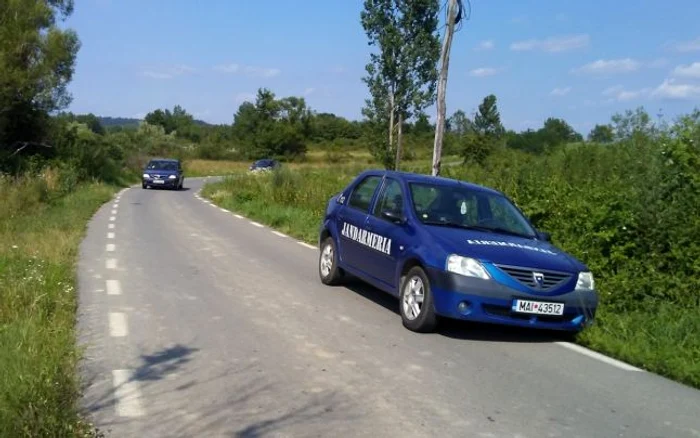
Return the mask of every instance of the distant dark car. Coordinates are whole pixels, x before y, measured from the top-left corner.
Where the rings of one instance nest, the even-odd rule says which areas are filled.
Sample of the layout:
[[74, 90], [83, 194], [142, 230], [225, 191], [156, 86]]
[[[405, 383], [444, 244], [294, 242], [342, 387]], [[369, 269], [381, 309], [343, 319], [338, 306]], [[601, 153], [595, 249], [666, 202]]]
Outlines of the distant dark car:
[[142, 188], [145, 189], [151, 187], [160, 187], [178, 190], [183, 188], [184, 180], [184, 174], [180, 160], [174, 159], [153, 159], [148, 162], [144, 169], [142, 177]]
[[280, 163], [276, 160], [272, 159], [262, 159], [255, 162], [250, 166], [249, 170], [252, 172], [270, 171], [276, 169], [280, 167]]

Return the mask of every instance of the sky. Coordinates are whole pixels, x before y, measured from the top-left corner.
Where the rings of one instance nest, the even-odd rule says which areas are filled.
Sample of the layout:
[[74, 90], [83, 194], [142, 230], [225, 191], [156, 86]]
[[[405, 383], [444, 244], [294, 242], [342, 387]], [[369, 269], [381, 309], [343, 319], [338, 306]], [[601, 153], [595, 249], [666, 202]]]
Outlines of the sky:
[[[152, 110], [180, 105], [197, 118], [212, 123], [232, 123], [237, 108], [244, 100], [253, 100], [257, 89], [267, 87], [279, 97], [302, 95], [313, 110], [359, 120], [368, 91], [362, 80], [372, 50], [359, 20], [363, 0], [139, 0], [84, 0], [76, 2], [74, 14], [62, 25], [76, 30], [82, 43], [70, 91], [74, 97], [69, 111], [107, 116], [140, 118]], [[700, 0], [669, 0], [666, 4], [646, 0], [586, 1], [562, 0], [471, 0], [471, 13], [453, 39], [447, 89], [447, 114], [462, 109], [471, 117], [486, 94], [495, 94], [504, 126], [517, 131], [540, 128], [547, 117], [562, 117], [585, 136], [596, 123], [608, 123], [613, 114], [643, 106], [652, 116], [671, 120], [700, 106], [700, 96]], [[434, 121], [435, 106], [426, 111]], [[445, 19], [443, 9], [440, 28]]]

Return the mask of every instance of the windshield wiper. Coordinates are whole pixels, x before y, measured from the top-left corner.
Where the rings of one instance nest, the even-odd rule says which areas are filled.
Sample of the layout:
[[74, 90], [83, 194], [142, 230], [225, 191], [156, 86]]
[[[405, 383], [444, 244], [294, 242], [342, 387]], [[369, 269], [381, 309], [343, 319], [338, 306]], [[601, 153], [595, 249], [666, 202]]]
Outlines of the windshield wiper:
[[532, 238], [535, 236], [530, 236], [503, 228], [499, 227], [494, 228], [475, 225], [467, 225], [455, 222], [449, 221], [424, 221], [424, 224], [429, 225], [452, 227], [464, 229], [473, 230], [483, 231], [500, 234], [504, 234], [524, 238]]

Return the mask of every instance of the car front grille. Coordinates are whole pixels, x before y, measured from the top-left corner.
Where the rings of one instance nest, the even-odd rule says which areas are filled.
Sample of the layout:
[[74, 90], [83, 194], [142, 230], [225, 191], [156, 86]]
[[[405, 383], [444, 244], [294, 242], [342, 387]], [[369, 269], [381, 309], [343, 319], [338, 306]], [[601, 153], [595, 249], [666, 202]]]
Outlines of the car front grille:
[[[542, 270], [535, 270], [528, 268], [500, 265], [495, 265], [518, 282], [532, 289], [543, 291], [549, 291], [563, 284], [571, 279], [572, 274], [568, 273]], [[536, 278], [541, 278], [541, 281], [537, 281]]]

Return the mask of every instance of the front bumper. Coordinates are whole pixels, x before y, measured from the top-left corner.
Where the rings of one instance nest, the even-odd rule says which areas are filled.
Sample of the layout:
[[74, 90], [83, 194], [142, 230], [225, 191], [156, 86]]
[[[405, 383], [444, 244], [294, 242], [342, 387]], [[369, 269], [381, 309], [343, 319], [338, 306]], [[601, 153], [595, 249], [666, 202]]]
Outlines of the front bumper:
[[[152, 187], [165, 187], [170, 188], [178, 186], [179, 178], [172, 179], [164, 178], [166, 179], [157, 180], [153, 178], [142, 178], [142, 184]], [[162, 181], [162, 183], [156, 182], [158, 181]]]
[[[467, 277], [435, 269], [429, 269], [428, 274], [431, 280], [431, 289], [433, 293], [435, 310], [438, 315], [448, 318], [525, 327], [572, 331], [579, 331], [594, 322], [598, 299], [596, 292], [582, 292], [574, 291], [558, 295], [541, 295], [524, 293], [501, 284], [495, 281]], [[560, 303], [564, 305], [564, 314], [560, 316], [527, 314], [514, 312], [512, 308], [514, 299]]]

